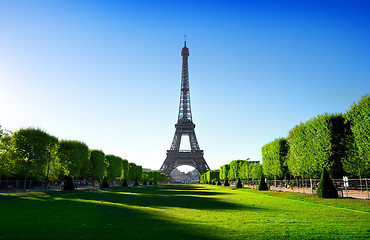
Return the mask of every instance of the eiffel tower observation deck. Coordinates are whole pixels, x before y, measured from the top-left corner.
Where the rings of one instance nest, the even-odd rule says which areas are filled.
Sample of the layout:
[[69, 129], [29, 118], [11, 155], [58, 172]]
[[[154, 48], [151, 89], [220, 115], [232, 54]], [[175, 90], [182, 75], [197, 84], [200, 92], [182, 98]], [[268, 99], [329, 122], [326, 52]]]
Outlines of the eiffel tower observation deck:
[[[177, 123], [175, 125], [176, 131], [169, 151], [167, 149], [167, 156], [159, 171], [168, 175], [177, 167], [184, 165], [192, 166], [201, 173], [209, 170], [209, 167], [203, 156], [204, 155], [203, 150], [200, 149], [195, 133], [195, 124], [193, 123], [191, 110], [189, 82], [188, 65], [189, 50], [186, 45], [186, 35], [185, 37], [184, 46], [181, 51], [182, 61], [182, 71], [181, 84], [180, 101], [178, 119]], [[188, 137], [190, 144], [190, 150], [180, 150], [181, 141], [186, 139]]]

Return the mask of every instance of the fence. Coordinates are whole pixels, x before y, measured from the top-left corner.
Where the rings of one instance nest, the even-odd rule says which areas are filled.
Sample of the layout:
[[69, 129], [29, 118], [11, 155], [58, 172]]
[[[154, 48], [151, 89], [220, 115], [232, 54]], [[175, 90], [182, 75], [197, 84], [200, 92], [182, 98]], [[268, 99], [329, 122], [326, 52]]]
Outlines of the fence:
[[[56, 180], [52, 181], [42, 180], [14, 180], [0, 179], [0, 192], [7, 192], [30, 191], [57, 191], [62, 190], [65, 183], [65, 181]], [[74, 180], [74, 185], [76, 189], [82, 189], [99, 188], [102, 183], [98, 181]], [[122, 181], [110, 181], [108, 186], [113, 187], [122, 186]], [[128, 181], [128, 186], [133, 186], [135, 183], [135, 181]], [[162, 184], [166, 182], [158, 182], [158, 184]]]
[[[51, 191], [61, 190], [63, 187], [65, 182], [64, 181], [60, 181], [34, 180], [14, 180], [0, 179], [0, 191], [3, 192], [29, 191], [40, 191], [53, 190]], [[97, 181], [96, 181], [74, 180], [74, 184], [76, 189], [91, 188], [99, 187], [101, 182]]]
[[[311, 194], [315, 195], [320, 179], [293, 179], [289, 180], [267, 180], [266, 182], [270, 190], [275, 191], [286, 191], [304, 193]], [[334, 179], [333, 182], [337, 190], [340, 197], [350, 197], [355, 198], [370, 199], [369, 195], [370, 181], [369, 177], [362, 179], [348, 179], [348, 181], [344, 181], [343, 179]], [[243, 183], [245, 187], [256, 188], [258, 184], [258, 180], [244, 180]]]

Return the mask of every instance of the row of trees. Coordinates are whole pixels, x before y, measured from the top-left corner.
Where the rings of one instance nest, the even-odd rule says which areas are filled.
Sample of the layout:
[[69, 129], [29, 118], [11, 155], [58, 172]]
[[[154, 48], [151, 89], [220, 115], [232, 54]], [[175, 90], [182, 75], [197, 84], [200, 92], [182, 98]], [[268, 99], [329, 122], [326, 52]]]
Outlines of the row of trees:
[[353, 104], [351, 108], [347, 113], [341, 114], [322, 114], [296, 126], [291, 130], [286, 138], [278, 138], [262, 147], [263, 164], [263, 169], [264, 175], [268, 178], [282, 178], [290, 176], [306, 178], [316, 178], [320, 176], [323, 168], [327, 169], [333, 178], [340, 178], [345, 175], [364, 177], [370, 177], [370, 95], [364, 95], [359, 102]]
[[244, 180], [252, 180], [259, 179], [262, 174], [262, 166], [259, 161], [235, 160], [229, 163], [231, 164], [226, 164], [220, 167], [220, 170], [210, 170], [200, 175], [200, 181], [205, 183], [209, 183], [213, 181], [219, 181], [217, 180], [227, 181], [232, 180], [230, 181], [235, 181], [239, 179]]
[[142, 167], [114, 155], [105, 155], [103, 151], [99, 150], [90, 150], [86, 144], [78, 141], [60, 140], [39, 129], [28, 128], [19, 130], [13, 133], [0, 129], [0, 177], [11, 177], [29, 179], [60, 179], [64, 177], [81, 178], [85, 178], [95, 180], [101, 180], [106, 177], [109, 180], [117, 180], [138, 181], [142, 180]]
[[211, 181], [216, 181], [220, 180], [220, 170], [210, 170], [200, 175], [200, 182], [209, 183], [213, 182]]
[[142, 180], [148, 182], [156, 183], [157, 182], [170, 181], [169, 176], [158, 171], [144, 171], [142, 174]]

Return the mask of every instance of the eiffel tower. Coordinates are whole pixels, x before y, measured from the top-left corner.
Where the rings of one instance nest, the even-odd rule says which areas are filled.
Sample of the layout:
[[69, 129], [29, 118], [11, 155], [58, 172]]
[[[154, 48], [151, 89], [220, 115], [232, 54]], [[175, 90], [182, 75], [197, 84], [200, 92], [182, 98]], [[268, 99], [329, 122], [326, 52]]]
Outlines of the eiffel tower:
[[[203, 156], [203, 150], [200, 150], [196, 136], [194, 131], [195, 125], [192, 120], [191, 108], [190, 101], [189, 80], [188, 71], [188, 61], [189, 51], [186, 45], [186, 36], [185, 34], [184, 48], [183, 46], [181, 54], [182, 56], [182, 70], [181, 87], [180, 102], [178, 118], [177, 124], [175, 124], [176, 131], [172, 142], [170, 150], [167, 150], [167, 156], [165, 160], [160, 169], [160, 172], [170, 175], [171, 171], [177, 167], [183, 165], [188, 165], [193, 167], [201, 173], [209, 170], [209, 167], [205, 160]], [[191, 150], [180, 150], [180, 146], [181, 142], [183, 136], [188, 136]]]

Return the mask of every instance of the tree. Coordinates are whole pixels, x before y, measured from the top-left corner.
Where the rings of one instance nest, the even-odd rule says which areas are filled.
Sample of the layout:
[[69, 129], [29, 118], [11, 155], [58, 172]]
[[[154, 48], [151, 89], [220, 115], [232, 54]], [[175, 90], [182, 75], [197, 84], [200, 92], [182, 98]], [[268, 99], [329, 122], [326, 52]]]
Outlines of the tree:
[[0, 177], [3, 176], [7, 176], [7, 177], [15, 173], [15, 167], [16, 165], [14, 161], [15, 157], [14, 156], [14, 151], [12, 150], [11, 143], [11, 132], [3, 129], [2, 130], [0, 125]]
[[205, 179], [206, 182], [210, 184], [211, 183], [214, 181], [218, 181], [219, 179], [219, 170], [208, 170], [208, 171], [204, 173]]
[[348, 136], [348, 128], [344, 121], [343, 115], [339, 114], [323, 114], [313, 118], [295, 127], [289, 134], [287, 138], [287, 142], [289, 146], [289, 150], [287, 162], [289, 170], [294, 176], [309, 177], [316, 177], [320, 176], [321, 170], [324, 167], [328, 169], [334, 177], [341, 177], [343, 174], [343, 169], [342, 164], [346, 156], [346, 144]]
[[123, 161], [120, 157], [112, 155], [107, 155], [105, 156], [107, 167], [107, 176], [108, 180], [117, 180], [122, 179], [123, 173]]
[[86, 144], [82, 142], [68, 140], [64, 140], [59, 142], [57, 150], [57, 156], [63, 167], [64, 175], [74, 177], [79, 177], [84, 176], [82, 175], [88, 171], [84, 169], [89, 161], [88, 148]]
[[370, 177], [370, 95], [362, 96], [361, 100], [353, 104], [351, 108], [345, 115], [346, 123], [350, 124], [350, 128], [352, 135], [349, 141], [347, 141], [348, 145], [348, 156], [344, 162], [344, 168], [349, 174], [353, 176], [366, 177]]
[[262, 159], [263, 163], [262, 163], [264, 175], [268, 177], [268, 178], [279, 177], [277, 178], [287, 176], [288, 172], [288, 170], [286, 164], [286, 159], [288, 150], [286, 140], [285, 138], [278, 138], [262, 147]]
[[136, 165], [136, 169], [135, 174], [136, 172], [135, 180], [138, 181], [142, 181], [142, 171], [143, 173], [142, 168], [142, 166], [138, 165]]
[[128, 161], [125, 159], [123, 159], [122, 162], [123, 178], [123, 179], [127, 181], [129, 173]]
[[136, 164], [134, 163], [128, 163], [128, 179], [126, 180], [133, 181], [137, 180], [136, 177], [137, 177], [137, 173], [136, 170], [137, 172]]
[[[145, 180], [150, 183], [151, 181], [151, 183], [155, 182], [166, 181], [168, 180], [168, 176], [164, 174], [159, 172], [160, 171], [143, 171], [142, 174], [142, 178], [143, 182]], [[148, 184], [150, 185], [152, 184]]]
[[53, 149], [55, 148], [58, 142], [57, 138], [50, 135], [43, 131], [39, 129], [28, 128], [26, 129], [21, 129], [15, 132], [10, 139], [10, 143], [14, 154], [16, 169], [16, 174], [23, 177], [28, 178], [44, 179], [49, 177], [50, 167], [51, 158]]
[[246, 169], [242, 166], [245, 164], [247, 164], [247, 161], [243, 160], [235, 160], [230, 163], [230, 168], [228, 174], [229, 175], [228, 178], [230, 180], [237, 180], [237, 179], [245, 177], [245, 173], [242, 173], [242, 169]]
[[249, 175], [251, 180], [257, 179], [262, 175], [263, 169], [262, 171], [262, 166], [259, 161], [249, 161], [249, 170], [250, 174]]
[[90, 154], [89, 155], [89, 164], [90, 162], [89, 171], [89, 177], [96, 180], [102, 180], [104, 177], [106, 170], [105, 155], [103, 151], [99, 150], [89, 150]]
[[230, 166], [229, 164], [226, 164], [220, 167], [220, 171], [219, 175], [220, 173], [219, 179], [223, 181], [228, 180], [228, 177]]

